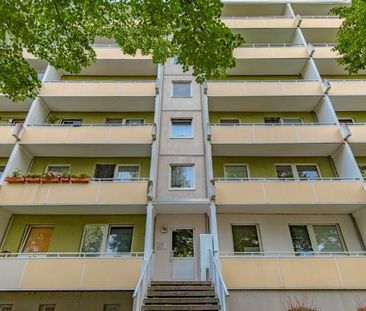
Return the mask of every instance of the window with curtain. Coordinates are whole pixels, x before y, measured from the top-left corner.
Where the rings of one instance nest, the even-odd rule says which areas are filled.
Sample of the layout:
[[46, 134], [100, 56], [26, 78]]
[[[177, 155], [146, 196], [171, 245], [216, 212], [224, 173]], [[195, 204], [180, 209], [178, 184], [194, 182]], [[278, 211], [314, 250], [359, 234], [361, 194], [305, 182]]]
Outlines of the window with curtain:
[[300, 178], [315, 179], [320, 177], [318, 170], [316, 166], [317, 165], [296, 165], [296, 167], [299, 177]]
[[234, 252], [240, 253], [249, 252], [260, 252], [261, 248], [259, 238], [258, 229], [256, 225], [232, 225], [232, 232], [234, 248]]
[[124, 166], [125, 165], [119, 165], [118, 167], [117, 174], [116, 178], [120, 180], [129, 180], [139, 178], [139, 167], [137, 164], [136, 166], [132, 165], [128, 165]]

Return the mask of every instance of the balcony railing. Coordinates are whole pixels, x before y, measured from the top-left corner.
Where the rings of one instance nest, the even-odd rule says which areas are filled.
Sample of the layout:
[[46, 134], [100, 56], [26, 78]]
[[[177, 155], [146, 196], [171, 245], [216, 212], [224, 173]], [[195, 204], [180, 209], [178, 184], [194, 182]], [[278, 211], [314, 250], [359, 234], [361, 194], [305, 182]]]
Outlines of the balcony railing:
[[239, 47], [242, 48], [280, 48], [287, 47], [285, 48], [298, 47], [305, 47], [305, 45], [300, 43], [271, 43], [267, 44], [261, 43], [257, 43], [259, 44], [244, 44]]
[[335, 123], [328, 123], [324, 122], [322, 123], [213, 123], [209, 124], [212, 126], [225, 127], [231, 127], [229, 126], [238, 127], [264, 127], [293, 126], [297, 127], [298, 126], [302, 126], [306, 127], [308, 126], [312, 127], [325, 126], [334, 126], [337, 124]]

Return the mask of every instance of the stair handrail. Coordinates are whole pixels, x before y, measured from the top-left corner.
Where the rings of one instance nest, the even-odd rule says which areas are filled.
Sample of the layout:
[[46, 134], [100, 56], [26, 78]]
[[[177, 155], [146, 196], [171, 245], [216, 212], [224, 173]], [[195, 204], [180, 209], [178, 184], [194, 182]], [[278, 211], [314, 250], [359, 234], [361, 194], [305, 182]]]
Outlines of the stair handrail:
[[219, 267], [217, 260], [212, 252], [210, 252], [210, 274], [211, 280], [215, 286], [215, 291], [218, 298], [220, 302], [221, 307], [221, 311], [226, 311], [228, 310], [227, 305], [227, 297], [229, 296], [229, 292], [226, 286]]
[[147, 258], [144, 263], [141, 273], [133, 294], [132, 296], [134, 301], [133, 310], [136, 311], [141, 311], [141, 309], [144, 299], [146, 295], [147, 289], [150, 279], [152, 256], [153, 252], [151, 250]]

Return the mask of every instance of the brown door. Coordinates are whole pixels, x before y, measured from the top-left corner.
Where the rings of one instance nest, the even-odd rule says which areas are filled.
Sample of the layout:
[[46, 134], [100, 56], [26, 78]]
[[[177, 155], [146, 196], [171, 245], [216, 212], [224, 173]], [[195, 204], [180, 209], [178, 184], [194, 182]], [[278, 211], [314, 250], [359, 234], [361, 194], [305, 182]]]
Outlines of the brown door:
[[49, 245], [51, 241], [54, 227], [31, 227], [29, 231], [22, 251], [26, 253], [43, 253], [48, 252]]

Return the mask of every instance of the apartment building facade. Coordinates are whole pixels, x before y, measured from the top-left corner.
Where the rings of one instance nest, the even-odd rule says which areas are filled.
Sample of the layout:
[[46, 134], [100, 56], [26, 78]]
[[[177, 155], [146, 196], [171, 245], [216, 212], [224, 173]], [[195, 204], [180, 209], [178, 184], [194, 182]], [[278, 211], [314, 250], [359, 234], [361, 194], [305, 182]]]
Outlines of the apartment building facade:
[[221, 310], [261, 310], [286, 311], [298, 303], [328, 311], [351, 311], [366, 305], [366, 187], [366, 75], [351, 76], [337, 64], [338, 55], [332, 50], [342, 20], [328, 13], [333, 6], [351, 4], [346, 1], [244, 1], [225, 1], [222, 18], [226, 25], [246, 39], [245, 45], [234, 50], [237, 66], [229, 71], [226, 80], [210, 80], [200, 85], [172, 59], [161, 65], [153, 64], [150, 56], [125, 56], [113, 42], [100, 38], [95, 45], [98, 61], [79, 75], [68, 75], [27, 54], [27, 59], [40, 73], [42, 87], [38, 98], [17, 104], [0, 97], [0, 238], [0, 311], [55, 311], [98, 310], [111, 311], [140, 310], [150, 281], [212, 280], [221, 305]]

